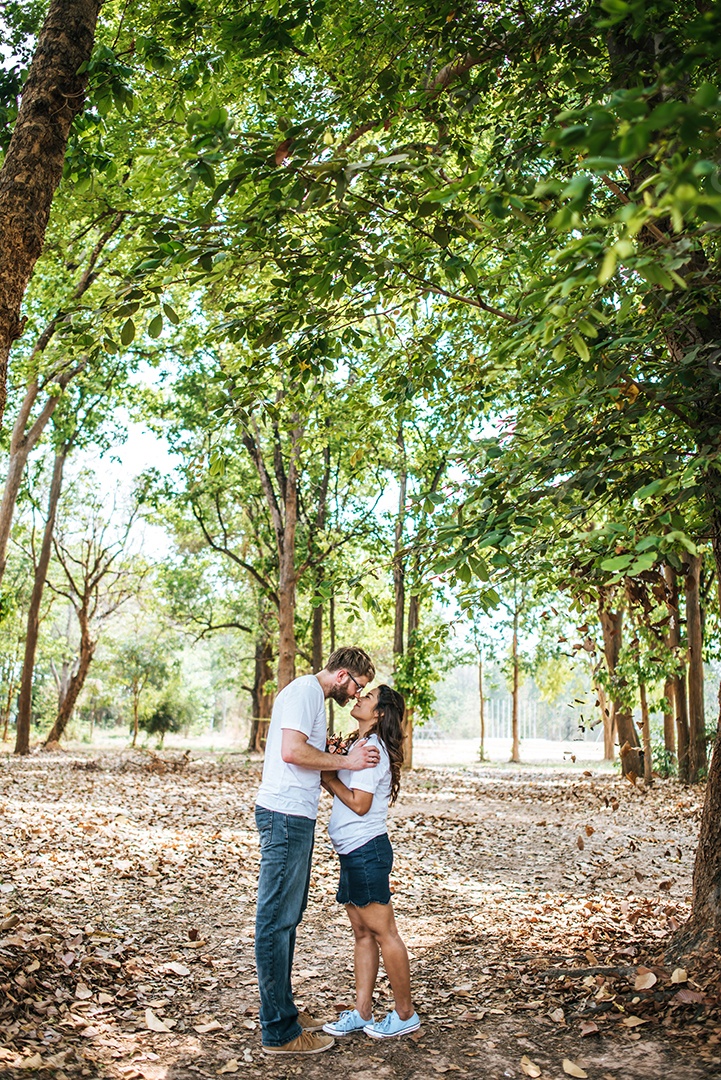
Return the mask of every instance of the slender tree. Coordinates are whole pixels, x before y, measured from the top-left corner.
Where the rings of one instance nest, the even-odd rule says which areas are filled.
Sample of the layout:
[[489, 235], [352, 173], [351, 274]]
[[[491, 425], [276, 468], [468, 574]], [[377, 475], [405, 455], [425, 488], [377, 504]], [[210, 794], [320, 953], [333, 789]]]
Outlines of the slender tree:
[[12, 344], [22, 334], [24, 323], [21, 313], [22, 301], [36, 262], [41, 253], [54, 193], [61, 178], [66, 148], [72, 123], [83, 107], [87, 78], [85, 65], [90, 58], [101, 0], [52, 0], [38, 39], [12, 137], [0, 173], [0, 424], [5, 411], [9, 355]]

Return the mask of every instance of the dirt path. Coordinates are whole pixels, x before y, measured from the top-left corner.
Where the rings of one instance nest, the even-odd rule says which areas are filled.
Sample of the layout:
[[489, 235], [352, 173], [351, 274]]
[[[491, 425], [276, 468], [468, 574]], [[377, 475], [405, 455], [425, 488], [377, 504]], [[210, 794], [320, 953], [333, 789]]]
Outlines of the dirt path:
[[[424, 1079], [444, 1072], [482, 1078], [567, 1076], [569, 1066], [590, 1077], [689, 1080], [721, 1076], [721, 1024], [713, 974], [689, 964], [686, 977], [659, 962], [670, 934], [685, 919], [700, 797], [666, 781], [647, 794], [607, 774], [473, 769], [418, 771], [406, 783], [390, 829], [396, 853], [394, 904], [410, 952], [415, 995], [423, 1023], [419, 1036], [385, 1044], [353, 1037], [317, 1058], [271, 1062], [260, 1051], [253, 955], [254, 889], [258, 855], [251, 811], [260, 769], [239, 756], [222, 760], [207, 756], [176, 772], [138, 753], [0, 758], [2, 862], [0, 872], [0, 1076], [17, 1077], [36, 1067], [39, 1076], [166, 1080], [223, 1075]], [[314, 1011], [330, 1016], [352, 1000], [351, 940], [345, 914], [335, 906], [336, 863], [324, 833], [327, 805], [319, 823], [310, 906], [299, 934], [295, 973], [296, 998]], [[388, 983], [379, 983], [378, 1014], [390, 1003]]]

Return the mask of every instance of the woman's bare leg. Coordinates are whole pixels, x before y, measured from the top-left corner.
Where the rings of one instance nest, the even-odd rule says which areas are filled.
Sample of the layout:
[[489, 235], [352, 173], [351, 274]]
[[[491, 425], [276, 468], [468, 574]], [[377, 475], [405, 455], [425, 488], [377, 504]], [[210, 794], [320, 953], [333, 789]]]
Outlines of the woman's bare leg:
[[[377, 950], [380, 946], [385, 968], [394, 994], [396, 1012], [402, 1020], [410, 1019], [414, 1012], [410, 989], [410, 975], [408, 953], [397, 929], [392, 903], [386, 905], [374, 903], [361, 908], [346, 906], [356, 938], [356, 958], [358, 954], [359, 932], [355, 929], [358, 925], [362, 942], [370, 934], [376, 953], [376, 965], [372, 983], [368, 989], [370, 966], [365, 967], [361, 976], [363, 995], [362, 1000], [359, 991], [359, 972], [356, 959], [356, 987], [363, 1004], [372, 1001], [372, 992], [377, 972]], [[358, 1010], [363, 1016], [368, 1015], [357, 1005]], [[364, 952], [362, 960], [366, 962]]]
[[345, 906], [354, 932], [354, 964], [356, 995], [356, 1009], [363, 1018], [370, 1021], [372, 1014], [372, 999], [379, 966], [379, 947], [372, 932], [366, 926], [360, 916], [364, 910], [350, 904]]

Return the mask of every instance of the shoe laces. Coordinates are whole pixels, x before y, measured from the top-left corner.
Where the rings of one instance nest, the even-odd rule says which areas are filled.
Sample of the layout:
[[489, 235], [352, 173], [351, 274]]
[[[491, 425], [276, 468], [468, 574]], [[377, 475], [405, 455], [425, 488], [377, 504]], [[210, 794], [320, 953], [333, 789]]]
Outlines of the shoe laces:
[[385, 1031], [390, 1029], [392, 1025], [393, 1021], [393, 1013], [388, 1013], [380, 1023], [378, 1026], [381, 1029]]

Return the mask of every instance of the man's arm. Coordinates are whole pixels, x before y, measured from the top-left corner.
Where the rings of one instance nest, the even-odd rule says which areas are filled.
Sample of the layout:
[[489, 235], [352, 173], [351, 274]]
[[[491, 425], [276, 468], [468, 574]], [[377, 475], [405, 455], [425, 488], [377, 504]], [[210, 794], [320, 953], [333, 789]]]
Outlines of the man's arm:
[[284, 762], [316, 771], [336, 771], [341, 768], [356, 771], [373, 767], [379, 763], [380, 755], [377, 746], [367, 744], [367, 740], [359, 740], [348, 755], [332, 754], [318, 750], [307, 743], [307, 736], [299, 730], [284, 728], [282, 732], [281, 757]]
[[357, 789], [350, 789], [334, 775], [324, 772], [322, 776], [323, 787], [332, 794], [336, 796], [355, 813], [360, 816], [365, 816], [369, 811], [373, 802], [373, 793]]

